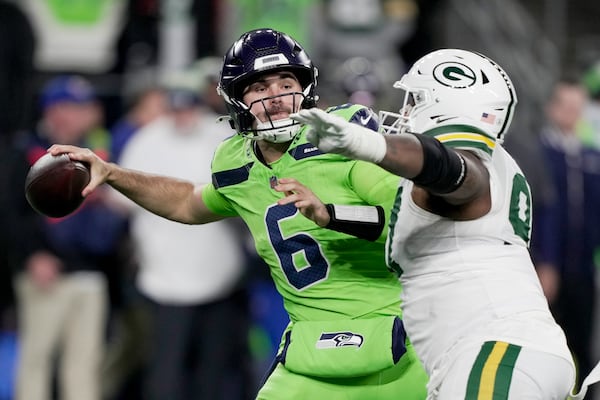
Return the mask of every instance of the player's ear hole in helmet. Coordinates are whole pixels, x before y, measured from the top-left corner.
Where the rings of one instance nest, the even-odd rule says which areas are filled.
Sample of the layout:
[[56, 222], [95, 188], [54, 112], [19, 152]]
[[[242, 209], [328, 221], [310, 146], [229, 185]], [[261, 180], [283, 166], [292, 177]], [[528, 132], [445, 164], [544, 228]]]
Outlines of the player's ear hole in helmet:
[[[303, 100], [299, 106], [304, 109], [315, 107], [318, 98], [315, 92], [318, 72], [308, 55], [301, 45], [288, 35], [268, 28], [250, 31], [244, 34], [229, 48], [224, 57], [218, 88], [219, 94], [224, 98], [232, 128], [242, 135], [256, 140], [262, 139], [274, 142], [284, 142], [293, 139], [299, 128], [298, 124], [289, 118], [284, 120], [272, 121], [266, 126], [255, 127], [258, 118], [250, 112], [250, 107], [243, 102], [244, 90], [252, 83], [266, 73], [276, 73], [280, 71], [290, 71], [302, 86], [301, 96]], [[293, 93], [286, 93], [287, 97]]]

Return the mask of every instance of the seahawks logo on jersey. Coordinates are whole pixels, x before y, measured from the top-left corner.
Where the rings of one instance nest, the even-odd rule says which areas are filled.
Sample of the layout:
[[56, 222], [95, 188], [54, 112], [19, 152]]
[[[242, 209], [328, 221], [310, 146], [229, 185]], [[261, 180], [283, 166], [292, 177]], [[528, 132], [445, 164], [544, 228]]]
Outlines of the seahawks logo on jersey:
[[352, 346], [361, 347], [363, 342], [363, 335], [355, 334], [351, 332], [336, 332], [334, 333], [322, 333], [319, 339], [316, 343], [316, 348], [319, 349], [332, 348], [339, 347]]

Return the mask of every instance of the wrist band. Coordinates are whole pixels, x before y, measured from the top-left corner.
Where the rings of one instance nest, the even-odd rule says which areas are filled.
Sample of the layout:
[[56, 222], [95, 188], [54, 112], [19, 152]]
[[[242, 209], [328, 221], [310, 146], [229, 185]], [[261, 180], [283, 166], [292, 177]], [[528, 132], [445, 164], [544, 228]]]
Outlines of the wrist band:
[[325, 205], [330, 217], [330, 221], [325, 228], [354, 236], [358, 238], [374, 241], [379, 238], [383, 230], [385, 220], [384, 209], [380, 206], [354, 206], [327, 204]]

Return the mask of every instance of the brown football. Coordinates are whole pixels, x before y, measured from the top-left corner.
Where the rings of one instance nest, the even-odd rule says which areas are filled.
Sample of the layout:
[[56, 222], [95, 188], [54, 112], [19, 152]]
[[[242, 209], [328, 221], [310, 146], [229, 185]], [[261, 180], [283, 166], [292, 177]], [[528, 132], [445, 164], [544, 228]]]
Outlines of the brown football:
[[29, 170], [25, 183], [25, 193], [27, 200], [34, 210], [44, 215], [56, 218], [65, 216], [76, 210], [84, 200], [81, 193], [90, 180], [90, 171], [86, 165], [78, 161], [71, 160], [66, 153], [56, 156], [47, 153], [36, 161]]

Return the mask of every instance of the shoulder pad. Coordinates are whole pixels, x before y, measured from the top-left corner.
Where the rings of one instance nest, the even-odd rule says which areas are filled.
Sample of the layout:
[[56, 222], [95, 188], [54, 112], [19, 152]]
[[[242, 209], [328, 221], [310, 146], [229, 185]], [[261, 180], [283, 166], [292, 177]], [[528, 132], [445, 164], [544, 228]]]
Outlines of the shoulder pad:
[[346, 103], [344, 104], [330, 107], [326, 109], [326, 112], [338, 115], [353, 123], [363, 126], [374, 131], [379, 131], [379, 120], [377, 114], [372, 109], [365, 106], [357, 104]]

